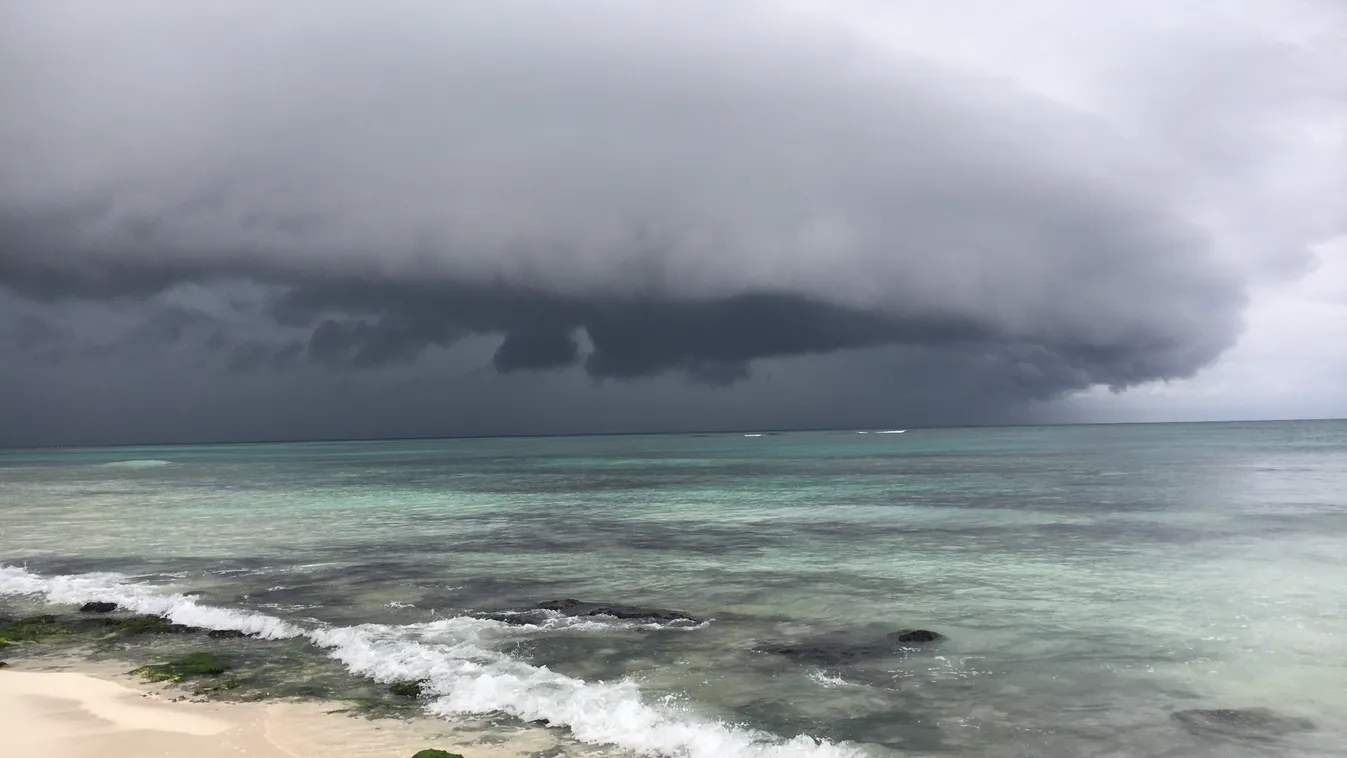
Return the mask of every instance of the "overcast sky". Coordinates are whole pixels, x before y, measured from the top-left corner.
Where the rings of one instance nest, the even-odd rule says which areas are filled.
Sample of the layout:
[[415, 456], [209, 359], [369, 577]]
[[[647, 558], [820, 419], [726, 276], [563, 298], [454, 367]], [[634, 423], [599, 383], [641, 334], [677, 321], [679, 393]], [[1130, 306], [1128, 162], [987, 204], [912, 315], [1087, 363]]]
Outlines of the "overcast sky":
[[1347, 6], [1337, 0], [1215, 0], [1082, 3], [1075, 0], [566, 0], [418, 1], [0, 0], [0, 445], [666, 430], [1347, 416]]

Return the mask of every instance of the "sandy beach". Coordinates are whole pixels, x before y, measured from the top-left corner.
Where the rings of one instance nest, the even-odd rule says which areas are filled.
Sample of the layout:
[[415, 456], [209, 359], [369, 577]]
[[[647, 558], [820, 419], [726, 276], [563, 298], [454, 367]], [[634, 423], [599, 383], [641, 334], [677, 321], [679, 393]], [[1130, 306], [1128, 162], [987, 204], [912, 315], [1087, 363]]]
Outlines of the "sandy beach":
[[338, 704], [290, 702], [250, 703], [198, 702], [184, 699], [176, 689], [150, 689], [106, 666], [91, 664], [92, 669], [52, 670], [47, 664], [40, 669], [11, 664], [0, 672], [0, 753], [12, 758], [147, 758], [154, 755], [172, 758], [332, 758], [408, 758], [422, 749], [437, 748], [472, 758], [520, 758], [539, 748], [526, 739], [491, 746], [465, 745], [463, 735], [453, 735], [451, 724], [430, 720], [371, 720], [343, 715]]

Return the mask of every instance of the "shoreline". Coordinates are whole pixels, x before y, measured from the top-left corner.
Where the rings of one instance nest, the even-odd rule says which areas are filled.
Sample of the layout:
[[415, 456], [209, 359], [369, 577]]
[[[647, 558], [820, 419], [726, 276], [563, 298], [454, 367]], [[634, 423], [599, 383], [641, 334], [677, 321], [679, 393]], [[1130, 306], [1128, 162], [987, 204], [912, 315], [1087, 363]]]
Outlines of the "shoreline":
[[526, 733], [490, 738], [490, 744], [482, 744], [486, 734], [433, 718], [369, 718], [349, 713], [344, 703], [329, 701], [268, 700], [237, 702], [192, 698], [189, 692], [176, 686], [147, 684], [127, 672], [136, 665], [119, 661], [51, 660], [19, 659], [0, 669], [0, 741], [20, 755], [42, 755], [50, 758], [140, 758], [149, 755], [190, 758], [233, 758], [244, 755], [260, 758], [409, 758], [421, 750], [436, 749], [468, 758], [528, 758], [553, 747]]

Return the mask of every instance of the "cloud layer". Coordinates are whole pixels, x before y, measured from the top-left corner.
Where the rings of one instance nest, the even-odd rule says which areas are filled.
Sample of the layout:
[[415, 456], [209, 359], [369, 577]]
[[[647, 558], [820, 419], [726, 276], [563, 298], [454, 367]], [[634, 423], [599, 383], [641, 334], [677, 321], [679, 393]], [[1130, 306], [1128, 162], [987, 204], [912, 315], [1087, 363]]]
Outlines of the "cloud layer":
[[[1308, 244], [1343, 228], [1342, 179], [1321, 161], [1346, 154], [1330, 127], [1344, 112], [1347, 78], [1331, 66], [1332, 35], [1344, 16], [1322, 2], [1198, 3], [1159, 17], [1151, 2], [1083, 15], [1066, 2], [928, 7], [860, 2], [534, 2], [369, 4], [57, 0], [5, 6], [0, 85], [8, 116], [0, 125], [0, 278], [27, 314], [17, 339], [29, 353], [63, 335], [93, 334], [70, 303], [143, 304], [142, 341], [172, 347], [184, 331], [153, 332], [167, 306], [195, 314], [200, 349], [234, 373], [312, 368], [356, 374], [415, 367], [479, 334], [499, 340], [489, 364], [497, 374], [576, 367], [601, 380], [680, 374], [714, 387], [747, 381], [762, 361], [891, 347], [953, 355], [1014, 401], [1191, 376], [1237, 341], [1250, 281], [1301, 272]], [[206, 307], [228, 290], [239, 302]]]

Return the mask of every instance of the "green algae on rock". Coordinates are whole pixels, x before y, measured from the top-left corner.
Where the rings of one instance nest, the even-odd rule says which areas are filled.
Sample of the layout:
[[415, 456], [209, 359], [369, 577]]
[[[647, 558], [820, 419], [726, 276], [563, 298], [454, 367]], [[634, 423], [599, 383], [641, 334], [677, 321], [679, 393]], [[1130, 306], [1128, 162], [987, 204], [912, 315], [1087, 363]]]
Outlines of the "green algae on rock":
[[148, 681], [155, 682], [169, 681], [180, 682], [190, 678], [205, 677], [217, 677], [232, 668], [213, 654], [203, 652], [189, 654], [177, 659], [161, 664], [152, 664], [135, 669], [133, 673], [139, 674]]
[[153, 615], [131, 617], [133, 618], [117, 621], [113, 625], [117, 633], [124, 636], [130, 636], [144, 634], [186, 634], [201, 631], [199, 628], [173, 623], [161, 616]]
[[155, 615], [145, 615], [116, 618], [99, 612], [93, 614], [83, 613], [78, 616], [61, 616], [50, 614], [0, 621], [0, 649], [32, 643], [39, 643], [62, 639], [74, 640], [79, 635], [91, 635], [95, 638], [124, 638], [145, 635], [176, 634], [188, 634], [203, 631], [199, 628], [170, 622], [166, 618]]
[[58, 624], [58, 617], [51, 615], [41, 615], [12, 621], [0, 624], [0, 649], [21, 644], [40, 642], [64, 636], [71, 632]]
[[217, 678], [211, 678], [205, 683], [197, 687], [195, 691], [197, 695], [216, 695], [239, 688], [242, 684], [239, 680], [231, 676], [221, 676]]
[[392, 694], [400, 697], [411, 698], [418, 698], [422, 695], [424, 680], [419, 681], [402, 681], [396, 682], [390, 685], [389, 690]]
[[462, 754], [450, 753], [442, 750], [434, 749], [427, 749], [415, 753], [411, 758], [463, 758]]

